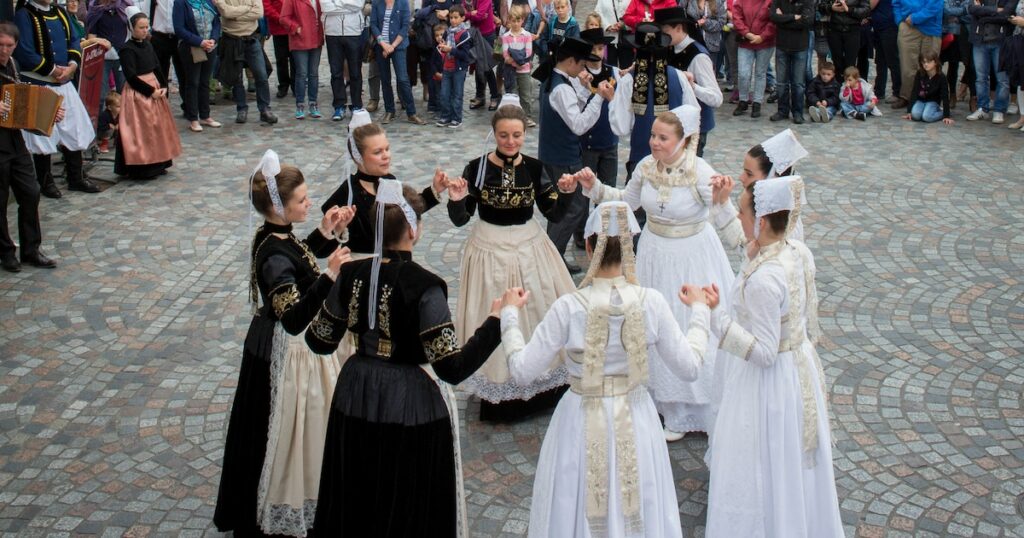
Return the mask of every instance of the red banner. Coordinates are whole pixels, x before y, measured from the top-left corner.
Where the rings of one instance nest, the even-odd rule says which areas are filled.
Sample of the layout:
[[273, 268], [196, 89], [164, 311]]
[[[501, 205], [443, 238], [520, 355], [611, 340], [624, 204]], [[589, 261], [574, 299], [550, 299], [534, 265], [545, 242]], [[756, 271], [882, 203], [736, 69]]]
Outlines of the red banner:
[[103, 79], [105, 49], [98, 44], [93, 43], [85, 47], [82, 52], [81, 77], [79, 83], [80, 96], [91, 119], [94, 129], [97, 127], [100, 102], [101, 84], [108, 82]]

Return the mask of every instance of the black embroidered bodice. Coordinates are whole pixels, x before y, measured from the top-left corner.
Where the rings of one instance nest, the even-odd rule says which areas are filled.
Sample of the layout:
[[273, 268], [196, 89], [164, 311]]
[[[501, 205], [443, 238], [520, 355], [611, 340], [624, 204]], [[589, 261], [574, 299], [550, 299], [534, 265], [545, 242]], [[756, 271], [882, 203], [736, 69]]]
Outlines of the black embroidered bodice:
[[557, 222], [561, 220], [571, 201], [571, 196], [559, 192], [555, 184], [546, 174], [540, 161], [532, 157], [523, 155], [519, 164], [513, 164], [517, 156], [508, 157], [497, 153], [505, 165], [499, 166], [487, 159], [482, 188], [477, 188], [476, 184], [481, 158], [474, 159], [467, 164], [462, 175], [470, 184], [467, 196], [462, 201], [448, 201], [449, 218], [457, 226], [464, 226], [476, 211], [482, 220], [495, 225], [519, 225], [528, 222], [533, 216], [533, 209], [535, 204], [548, 221]]

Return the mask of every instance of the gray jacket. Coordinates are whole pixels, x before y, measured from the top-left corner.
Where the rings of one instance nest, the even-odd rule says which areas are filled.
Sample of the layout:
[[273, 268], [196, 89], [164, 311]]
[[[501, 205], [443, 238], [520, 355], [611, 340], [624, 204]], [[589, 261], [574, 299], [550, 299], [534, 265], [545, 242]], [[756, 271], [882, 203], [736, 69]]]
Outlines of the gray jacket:
[[[727, 21], [727, 15], [724, 0], [706, 0], [709, 10], [703, 27], [705, 46], [711, 52], [718, 52], [721, 48], [723, 36], [722, 29]], [[705, 17], [704, 13], [698, 5], [698, 0], [682, 0], [682, 4], [689, 16], [695, 20], [698, 20]], [[716, 15], [712, 15], [710, 10], [712, 2], [716, 4]]]

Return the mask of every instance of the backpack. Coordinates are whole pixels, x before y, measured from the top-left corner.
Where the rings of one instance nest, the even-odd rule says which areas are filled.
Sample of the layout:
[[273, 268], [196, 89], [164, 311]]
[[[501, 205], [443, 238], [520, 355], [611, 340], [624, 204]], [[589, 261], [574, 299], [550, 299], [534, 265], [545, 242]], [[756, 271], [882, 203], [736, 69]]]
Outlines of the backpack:
[[415, 35], [413, 43], [417, 47], [422, 50], [427, 50], [431, 49], [435, 46], [433, 32], [433, 27], [439, 22], [432, 7], [428, 7], [420, 10], [416, 15], [412, 24], [412, 29]]

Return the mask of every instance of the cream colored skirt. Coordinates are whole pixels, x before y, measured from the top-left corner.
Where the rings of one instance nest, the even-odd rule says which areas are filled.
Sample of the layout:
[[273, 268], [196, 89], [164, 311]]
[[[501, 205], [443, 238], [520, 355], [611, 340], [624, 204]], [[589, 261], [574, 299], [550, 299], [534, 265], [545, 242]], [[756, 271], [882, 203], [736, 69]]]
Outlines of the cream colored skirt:
[[280, 534], [302, 537], [313, 525], [319, 488], [320, 474], [328, 420], [334, 388], [342, 365], [337, 353], [329, 355], [316, 355], [305, 345], [304, 334], [290, 335], [277, 323], [271, 360], [271, 414], [266, 454], [258, 491], [258, 519], [261, 529], [268, 534]]
[[[534, 219], [522, 225], [499, 226], [478, 220], [467, 241], [460, 271], [460, 288], [455, 325], [460, 342], [465, 342], [485, 320], [489, 313], [492, 301], [502, 295], [508, 287], [522, 287], [531, 293], [530, 300], [520, 313], [520, 326], [527, 340], [557, 298], [576, 289], [561, 257], [541, 226]], [[462, 387], [484, 400], [494, 403], [516, 399], [526, 400], [541, 392], [566, 384], [566, 376], [561, 353], [552, 360], [550, 374], [526, 386], [519, 386], [511, 380], [504, 351], [499, 346], [480, 369], [463, 383]]]

